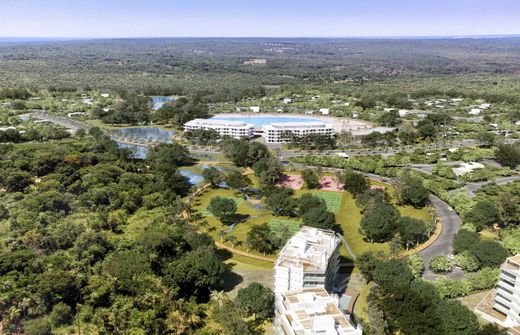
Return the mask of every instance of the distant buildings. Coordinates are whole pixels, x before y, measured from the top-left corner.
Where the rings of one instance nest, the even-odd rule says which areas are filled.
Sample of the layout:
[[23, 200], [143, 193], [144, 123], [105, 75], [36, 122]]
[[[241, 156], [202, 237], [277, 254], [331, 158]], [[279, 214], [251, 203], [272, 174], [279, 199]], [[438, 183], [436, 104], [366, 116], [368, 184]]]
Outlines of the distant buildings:
[[260, 111], [260, 107], [258, 106], [252, 106], [248, 108], [251, 110], [249, 111], [252, 111], [254, 113], [259, 113]]
[[261, 58], [256, 58], [248, 60], [247, 60], [242, 63], [245, 65], [263, 65], [267, 64], [267, 59]]
[[329, 295], [325, 289], [321, 288], [307, 288], [294, 291], [280, 293], [276, 301], [275, 310], [275, 320], [274, 325], [276, 334], [281, 335], [356, 335], [361, 334], [361, 329], [356, 329], [338, 307], [338, 297]]
[[289, 98], [284, 98], [283, 101], [283, 103], [288, 104], [293, 103], [293, 99]]
[[482, 110], [478, 108], [473, 108], [467, 113], [470, 115], [480, 115], [480, 114]]
[[289, 240], [280, 252], [274, 268], [274, 289], [275, 293], [299, 290], [306, 288], [321, 287], [329, 291], [333, 290], [339, 265], [339, 248], [340, 242], [334, 231], [319, 229], [305, 226]]
[[328, 108], [323, 108], [319, 109], [319, 112], [323, 115], [329, 115], [330, 113], [330, 109]]
[[185, 131], [190, 131], [199, 129], [208, 130], [214, 130], [218, 132], [221, 136], [228, 136], [239, 139], [242, 138], [251, 138], [253, 135], [253, 125], [240, 121], [225, 120], [203, 119], [195, 119], [188, 122], [184, 125]]
[[323, 122], [283, 122], [281, 123], [272, 123], [268, 125], [264, 125], [262, 128], [263, 137], [267, 143], [285, 143], [289, 140], [290, 136], [297, 136], [301, 137], [312, 134], [319, 134], [326, 135], [331, 137], [335, 135], [334, 125]]

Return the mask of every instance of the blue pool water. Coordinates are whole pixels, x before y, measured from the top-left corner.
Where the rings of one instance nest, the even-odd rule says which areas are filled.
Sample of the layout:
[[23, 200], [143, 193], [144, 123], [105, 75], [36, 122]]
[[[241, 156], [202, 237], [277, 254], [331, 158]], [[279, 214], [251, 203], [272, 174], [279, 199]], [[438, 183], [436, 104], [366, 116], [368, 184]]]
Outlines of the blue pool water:
[[175, 132], [162, 129], [155, 127], [139, 127], [137, 128], [128, 128], [113, 130], [116, 132], [126, 137], [131, 137], [140, 139], [145, 140], [150, 140], [154, 142], [169, 143], [173, 142], [172, 137], [175, 133]]
[[227, 120], [240, 121], [252, 124], [256, 127], [259, 127], [273, 123], [288, 122], [293, 122], [297, 123], [306, 122], [327, 122], [322, 119], [310, 117], [306, 117], [302, 116], [303, 117], [281, 116], [266, 116], [252, 115], [254, 116], [230, 117], [226, 117], [218, 116], [212, 117], [212, 119], [221, 120]]
[[153, 110], [157, 110], [161, 108], [165, 103], [170, 102], [176, 100], [172, 97], [166, 96], [153, 96], [151, 97], [153, 104]]
[[193, 171], [185, 170], [179, 170], [180, 174], [186, 178], [191, 185], [196, 185], [202, 182], [204, 179], [202, 176], [202, 175], [191, 172]]

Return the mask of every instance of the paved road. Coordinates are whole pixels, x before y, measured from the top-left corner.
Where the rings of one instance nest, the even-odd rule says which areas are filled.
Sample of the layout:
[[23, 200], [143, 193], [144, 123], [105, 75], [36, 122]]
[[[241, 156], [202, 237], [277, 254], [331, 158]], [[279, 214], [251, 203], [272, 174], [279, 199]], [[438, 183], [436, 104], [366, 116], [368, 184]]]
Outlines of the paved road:
[[[440, 255], [447, 255], [452, 254], [452, 245], [453, 237], [459, 229], [462, 223], [461, 219], [455, 211], [447, 204], [434, 195], [430, 195], [429, 199], [432, 205], [435, 209], [439, 218], [443, 221], [443, 227], [440, 237], [432, 245], [420, 252], [424, 259], [426, 265], [426, 269], [424, 274], [424, 278], [430, 280], [436, 279], [438, 276], [428, 269], [429, 262], [433, 256]], [[461, 278], [464, 272], [457, 268], [448, 275], [453, 278]]]
[[[468, 182], [464, 188], [465, 188], [467, 192], [470, 197], [475, 197], [475, 193], [482, 187], [489, 184], [493, 183], [493, 181], [486, 181], [482, 182]], [[520, 180], [520, 175], [512, 175], [514, 176], [500, 177], [495, 179], [494, 182], [497, 185], [504, 185], [517, 180]]]

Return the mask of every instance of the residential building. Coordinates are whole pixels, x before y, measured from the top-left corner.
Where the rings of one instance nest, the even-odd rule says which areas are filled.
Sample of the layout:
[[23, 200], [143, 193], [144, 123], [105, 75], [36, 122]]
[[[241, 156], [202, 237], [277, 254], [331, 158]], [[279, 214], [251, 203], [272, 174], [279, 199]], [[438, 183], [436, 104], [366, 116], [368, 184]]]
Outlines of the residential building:
[[330, 109], [328, 108], [322, 108], [318, 111], [323, 115], [329, 115], [330, 113]]
[[252, 106], [248, 108], [254, 113], [259, 113], [260, 111], [260, 107], [258, 106]]
[[279, 293], [276, 300], [274, 328], [277, 335], [358, 335], [362, 334], [361, 328], [354, 327], [347, 316], [342, 313], [338, 306], [339, 301], [337, 297], [333, 295], [329, 295], [324, 288], [307, 288], [298, 290]]
[[265, 138], [266, 143], [284, 143], [288, 141], [291, 136], [297, 136], [301, 137], [312, 134], [319, 134], [326, 135], [333, 137], [335, 134], [334, 126], [331, 124], [323, 122], [283, 122], [281, 123], [272, 123], [268, 125], [264, 125], [262, 128], [263, 137]]
[[508, 258], [501, 267], [501, 272], [499, 278], [495, 300], [493, 308], [503, 314], [507, 317], [503, 324], [506, 327], [516, 327], [520, 326], [520, 254], [515, 256]]
[[291, 98], [284, 98], [283, 101], [283, 103], [288, 104], [293, 103], [293, 99]]
[[329, 291], [335, 290], [335, 285], [341, 286], [335, 283], [340, 262], [339, 255], [339, 251], [340, 241], [335, 232], [331, 230], [327, 230], [304, 226], [289, 240], [280, 252], [274, 268], [274, 291], [279, 294], [288, 291], [292, 291], [315, 287], [322, 287]]
[[481, 111], [481, 109], [477, 108], [472, 108], [468, 113], [468, 114], [473, 115], [480, 115]]
[[184, 125], [185, 131], [198, 130], [196, 129], [210, 130], [212, 129], [216, 131], [222, 136], [228, 136], [239, 139], [242, 138], [250, 138], [253, 136], [253, 132], [254, 126], [250, 124], [240, 121], [224, 120], [206, 119], [195, 119], [188, 122]]

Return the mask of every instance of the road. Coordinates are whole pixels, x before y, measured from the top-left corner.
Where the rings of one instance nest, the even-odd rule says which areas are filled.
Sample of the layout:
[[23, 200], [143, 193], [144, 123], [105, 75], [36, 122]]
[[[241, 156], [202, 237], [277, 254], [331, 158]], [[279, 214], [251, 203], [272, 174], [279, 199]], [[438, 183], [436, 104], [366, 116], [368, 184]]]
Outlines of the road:
[[481, 188], [486, 185], [490, 184], [494, 182], [497, 185], [504, 185], [517, 180], [520, 180], [520, 175], [512, 175], [514, 176], [501, 177], [497, 178], [493, 181], [475, 182], [468, 182], [464, 187], [470, 197], [475, 197], [475, 193]]
[[[429, 280], [433, 280], [440, 276], [434, 274], [428, 267], [429, 262], [433, 256], [440, 255], [448, 255], [452, 254], [452, 244], [453, 238], [461, 226], [462, 222], [457, 213], [447, 204], [434, 195], [430, 195], [429, 198], [430, 202], [435, 209], [438, 217], [442, 220], [443, 225], [442, 231], [438, 239], [431, 245], [419, 253], [424, 259], [426, 267], [423, 277]], [[460, 269], [456, 268], [447, 276], [454, 278], [460, 278], [464, 275]]]

